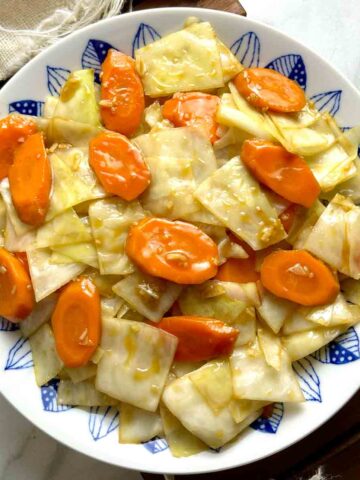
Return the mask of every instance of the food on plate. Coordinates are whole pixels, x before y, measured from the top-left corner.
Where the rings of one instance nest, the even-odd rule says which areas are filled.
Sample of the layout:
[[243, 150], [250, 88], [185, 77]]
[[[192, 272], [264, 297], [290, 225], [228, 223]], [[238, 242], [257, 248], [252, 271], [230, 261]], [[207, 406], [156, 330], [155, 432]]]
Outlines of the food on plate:
[[0, 315], [19, 324], [21, 333], [30, 343], [38, 386], [58, 378], [57, 404], [85, 407], [111, 407], [120, 409], [119, 443], [140, 443], [164, 436], [174, 457], [193, 455], [231, 442], [264, 412], [271, 411], [273, 402], [302, 403], [305, 398], [293, 363], [323, 347], [360, 320], [360, 206], [360, 174], [357, 150], [359, 127], [343, 133], [329, 114], [319, 112], [296, 82], [269, 68], [244, 68], [207, 22], [192, 21], [185, 27], [135, 51], [135, 59], [110, 48], [101, 68], [99, 89], [92, 69], [72, 71], [57, 97], [47, 97], [42, 119], [12, 113], [0, 122]]

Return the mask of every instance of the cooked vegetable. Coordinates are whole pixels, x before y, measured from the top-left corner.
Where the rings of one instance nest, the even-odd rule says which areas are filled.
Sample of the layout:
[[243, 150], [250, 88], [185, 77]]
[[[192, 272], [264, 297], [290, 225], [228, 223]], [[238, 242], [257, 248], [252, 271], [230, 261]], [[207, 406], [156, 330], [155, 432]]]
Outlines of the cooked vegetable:
[[360, 306], [360, 281], [349, 278], [347, 278], [341, 282], [341, 292], [342, 290], [344, 296], [347, 301]]
[[179, 341], [175, 356], [175, 360], [180, 361], [196, 361], [209, 360], [216, 357], [230, 354], [233, 348], [238, 335], [238, 331], [219, 320], [215, 320], [210, 318], [197, 316], [180, 316], [176, 317], [167, 317], [162, 319], [156, 326], [170, 333], [177, 337]]
[[216, 244], [205, 234], [199, 229], [193, 225], [178, 221], [172, 222], [164, 219], [147, 217], [130, 228], [126, 244], [126, 253], [138, 266], [149, 274], [182, 284], [196, 284], [204, 282], [216, 274], [219, 260]]
[[308, 208], [314, 203], [320, 192], [320, 187], [309, 167], [303, 159], [297, 155], [292, 154], [288, 152], [281, 146], [268, 141], [256, 139], [244, 141], [241, 151], [241, 159], [255, 177], [259, 181], [283, 197], [290, 201], [304, 206]]
[[286, 240], [296, 249], [303, 249], [306, 241], [315, 224], [325, 209], [324, 205], [320, 201], [316, 200], [310, 209], [306, 209], [299, 207], [297, 213]]
[[80, 367], [65, 368], [64, 370], [65, 372], [68, 376], [73, 384], [77, 384], [84, 381], [95, 377], [97, 369], [97, 366], [93, 363], [88, 363], [87, 365]]
[[299, 209], [298, 205], [294, 204], [290, 204], [279, 216], [279, 218], [282, 224], [285, 231], [289, 234], [295, 222], [296, 218], [299, 213]]
[[306, 319], [314, 323], [325, 327], [329, 327], [341, 325], [348, 325], [350, 326], [353, 322], [353, 315], [351, 311], [348, 306], [348, 304], [344, 298], [340, 293], [334, 301], [334, 302], [324, 306], [310, 309], [306, 314]]
[[272, 330], [276, 334], [278, 334], [282, 327], [285, 321], [292, 313], [295, 308], [296, 310], [296, 304], [282, 298], [279, 298], [268, 291], [264, 290], [262, 294], [262, 300], [261, 305], [257, 309], [257, 310], [261, 317], [267, 324]]
[[117, 405], [117, 401], [96, 390], [95, 386], [92, 380], [85, 380], [78, 383], [73, 383], [69, 380], [61, 380], [59, 384], [57, 400], [60, 405], [89, 406], [89, 407], [96, 406], [106, 406]]
[[113, 49], [110, 49], [102, 66], [101, 87], [101, 99], [100, 103], [102, 119], [106, 128], [113, 130], [127, 136], [134, 134], [140, 124], [144, 108], [144, 96], [143, 87], [139, 78], [135, 70], [134, 61], [131, 57]]
[[123, 301], [120, 297], [114, 295], [114, 296], [107, 298], [101, 298], [101, 315], [104, 316], [116, 317], [120, 309], [124, 302]]
[[266, 257], [261, 267], [261, 280], [264, 286], [272, 293], [281, 298], [287, 299], [303, 305], [313, 306], [326, 304], [332, 302], [335, 298], [339, 291], [339, 284], [333, 274], [325, 264], [308, 253], [303, 250], [294, 250], [290, 251], [280, 250], [274, 252]]
[[80, 278], [68, 284], [61, 292], [52, 316], [52, 325], [55, 337], [57, 352], [64, 363], [66, 367], [78, 367], [86, 365], [94, 353], [100, 341], [101, 333], [100, 297], [96, 287], [89, 278], [81, 277]]
[[66, 245], [61, 245], [51, 246], [51, 250], [53, 250], [52, 259], [53, 264], [54, 262], [54, 254], [60, 255], [67, 258], [67, 262], [63, 263], [75, 263], [73, 262], [82, 263], [91, 266], [95, 268], [99, 268], [97, 253], [95, 246], [92, 242], [83, 242], [74, 244]]
[[255, 282], [259, 279], [259, 275], [255, 268], [256, 258], [255, 252], [247, 245], [231, 234], [231, 239], [242, 246], [246, 252], [248, 256], [246, 259], [230, 258], [222, 265], [220, 267], [216, 276], [216, 279], [227, 282], [237, 282], [242, 283]]
[[130, 405], [123, 402], [120, 407], [120, 411], [121, 419], [119, 431], [119, 443], [134, 443], [136, 444], [146, 442], [163, 433], [163, 425], [159, 413], [155, 412], [150, 412]]
[[0, 180], [8, 176], [9, 168], [13, 163], [15, 150], [27, 139], [27, 137], [37, 132], [37, 128], [35, 122], [30, 118], [24, 117], [17, 114], [12, 114], [0, 120]]
[[[82, 123], [71, 120], [65, 120], [54, 116], [48, 123], [46, 130], [47, 143], [52, 146], [55, 144], [61, 145], [61, 149], [56, 149], [57, 153], [62, 149], [67, 150], [72, 150], [71, 146], [75, 147], [88, 148], [88, 144], [91, 139], [102, 131], [103, 131], [103, 127], [99, 126], [95, 126], [88, 123]], [[69, 148], [64, 149], [65, 146]]]
[[238, 74], [234, 81], [237, 88], [250, 104], [262, 110], [269, 110], [277, 112], [298, 112], [303, 109], [306, 104], [306, 98], [304, 92], [298, 84], [276, 71], [271, 69], [263, 68], [247, 68]]
[[257, 334], [259, 345], [264, 355], [266, 363], [277, 371], [281, 371], [281, 365], [282, 347], [280, 339], [277, 335], [275, 335], [267, 326], [259, 324], [257, 331]]
[[19, 259], [5, 249], [0, 246], [0, 315], [13, 322], [18, 322], [28, 316], [34, 308], [34, 294], [29, 275], [25, 267]]
[[31, 313], [20, 323], [20, 328], [21, 332], [24, 337], [28, 337], [34, 334], [42, 325], [50, 320], [53, 311], [57, 300], [57, 294], [52, 294], [41, 301], [35, 304], [33, 309]]

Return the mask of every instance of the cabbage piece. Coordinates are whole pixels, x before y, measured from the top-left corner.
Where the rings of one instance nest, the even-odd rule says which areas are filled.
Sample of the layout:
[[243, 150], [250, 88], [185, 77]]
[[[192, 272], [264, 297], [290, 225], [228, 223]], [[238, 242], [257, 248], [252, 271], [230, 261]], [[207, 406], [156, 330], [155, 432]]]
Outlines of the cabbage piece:
[[10, 190], [9, 182], [8, 178], [4, 178], [0, 183], [0, 193], [5, 204], [6, 211], [7, 217], [11, 223], [13, 227], [15, 234], [21, 237], [33, 230], [35, 230], [33, 226], [23, 223], [18, 216], [15, 208], [13, 204], [11, 195]]
[[235, 157], [214, 173], [209, 178], [202, 182], [195, 192], [195, 195], [203, 205], [207, 208], [225, 225], [246, 242], [255, 250], [260, 250], [285, 238], [286, 234], [274, 208], [272, 207], [257, 181], [252, 177], [241, 161], [239, 157]]
[[92, 238], [90, 229], [85, 226], [73, 209], [69, 209], [60, 214], [37, 229], [36, 236], [36, 244], [37, 248], [44, 248], [59, 245], [64, 245], [90, 241]]
[[233, 420], [229, 407], [224, 408], [216, 415], [187, 375], [172, 382], [165, 388], [162, 399], [165, 405], [170, 411], [183, 425], [190, 432], [212, 448], [218, 448], [231, 440], [236, 436], [254, 420], [259, 415], [249, 416], [243, 422], [237, 423]]
[[51, 316], [56, 304], [58, 296], [54, 293], [41, 301], [35, 304], [34, 308], [28, 317], [20, 322], [19, 324], [21, 332], [24, 337], [28, 337], [34, 334], [42, 325], [50, 320]]
[[108, 317], [103, 317], [103, 329], [101, 346], [105, 352], [98, 364], [96, 379], [96, 388], [100, 391], [109, 395], [121, 401], [149, 411], [156, 411], [171, 366], [178, 342], [177, 338], [162, 330], [143, 323], [126, 320], [113, 319]]
[[63, 367], [63, 364], [56, 351], [55, 340], [52, 330], [48, 324], [44, 324], [39, 330], [29, 338], [34, 366], [34, 370], [36, 382], [39, 387], [43, 385], [55, 377], [56, 377]]
[[64, 369], [64, 372], [69, 378], [73, 384], [76, 384], [95, 377], [97, 369], [97, 367], [94, 363], [90, 363], [86, 365], [81, 367], [67, 368]]
[[43, 116], [48, 119], [51, 119], [54, 115], [55, 110], [57, 105], [59, 101], [59, 98], [50, 95], [45, 98], [45, 101], [43, 109]]
[[273, 367], [268, 365], [266, 359], [257, 339], [254, 343], [236, 348], [230, 358], [230, 362], [233, 378], [233, 386], [235, 398], [243, 399], [258, 400], [270, 402], [300, 402], [305, 400], [295, 375], [292, 369], [290, 357], [284, 349], [281, 350], [279, 370], [275, 370]]
[[122, 302], [116, 316], [118, 318], [126, 318], [127, 320], [144, 321], [145, 319], [146, 318], [135, 310], [131, 308], [129, 304], [122, 299], [121, 300]]
[[316, 200], [312, 206], [308, 209], [303, 208], [299, 207], [299, 208], [288, 236], [286, 240], [292, 245], [294, 249], [303, 249], [306, 241], [314, 226], [325, 209], [324, 205], [320, 201]]
[[84, 69], [71, 72], [67, 80], [61, 89], [59, 98], [54, 111], [53, 116], [67, 120], [72, 120], [81, 123], [87, 123], [96, 126], [101, 126], [99, 107], [97, 101], [94, 80], [94, 71], [91, 69]]
[[69, 264], [74, 263], [74, 260], [67, 256], [56, 252], [52, 251], [51, 256], [50, 263], [53, 264], [57, 265], [62, 264]]
[[267, 111], [265, 116], [269, 118], [276, 126], [280, 131], [287, 128], [292, 129], [300, 129], [305, 127], [309, 127], [315, 123], [321, 116], [320, 112], [310, 103], [307, 103], [300, 112], [292, 113], [283, 113], [273, 112]]
[[304, 248], [318, 257], [340, 272], [355, 279], [360, 279], [360, 264], [358, 258], [358, 254], [360, 246], [360, 207], [355, 206], [350, 200], [337, 194], [322, 214], [314, 226], [305, 243]]
[[120, 309], [123, 303], [122, 299], [116, 296], [112, 296], [114, 297], [106, 298], [101, 298], [101, 312], [102, 316], [116, 317], [116, 316]]
[[360, 306], [360, 281], [349, 278], [347, 278], [341, 282], [341, 292], [342, 290], [344, 296], [347, 301], [359, 306]]
[[150, 185], [142, 197], [142, 203], [145, 209], [151, 211], [151, 213], [173, 219], [181, 218], [185, 220], [219, 224], [218, 220], [205, 210], [193, 194], [198, 184], [199, 184], [216, 170], [217, 166], [212, 147], [208, 139], [198, 129], [191, 127], [180, 128], [163, 130], [138, 137], [134, 140], [135, 145], [141, 150], [150, 169], [152, 178]]
[[204, 361], [194, 362], [188, 361], [190, 362], [182, 361], [174, 361], [171, 368], [171, 373], [174, 373], [177, 378], [179, 378], [191, 372], [198, 369], [203, 366], [205, 362]]
[[266, 363], [277, 371], [280, 371], [281, 367], [282, 344], [279, 337], [273, 333], [274, 332], [265, 325], [259, 325], [257, 329], [257, 334], [259, 345], [265, 358]]
[[188, 374], [188, 376], [209, 406], [216, 415], [218, 413], [229, 404], [233, 396], [232, 377], [230, 366], [227, 359], [222, 360], [218, 359], [207, 363], [200, 368]]
[[190, 456], [201, 452], [207, 450], [207, 445], [185, 428], [175, 416], [162, 404], [160, 406], [160, 412], [161, 416], [166, 440], [173, 456], [177, 458]]
[[142, 315], [155, 322], [159, 321], [163, 315], [173, 304], [180, 294], [182, 287], [179, 285], [156, 277], [152, 277], [139, 271], [136, 271], [119, 282], [113, 287], [113, 291], [122, 298], [134, 309]]
[[334, 196], [338, 193], [348, 198], [357, 204], [360, 202], [360, 162], [359, 158], [355, 158], [354, 163], [356, 171], [354, 176], [350, 179], [336, 185], [336, 187], [330, 191], [321, 193], [320, 198], [329, 202], [331, 201]]
[[306, 319], [310, 321], [325, 327], [332, 327], [340, 325], [351, 325], [353, 322], [353, 316], [343, 295], [339, 294], [332, 304], [322, 306], [308, 309], [308, 311], [306, 314]]
[[110, 298], [114, 297], [114, 293], [112, 289], [115, 284], [123, 277], [119, 275], [101, 275], [98, 270], [92, 269], [93, 268], [88, 268], [85, 273], [88, 277], [89, 276], [98, 289], [100, 294], [105, 297]]
[[251, 415], [252, 415], [256, 412], [256, 416], [259, 416], [263, 407], [270, 403], [266, 402], [254, 400], [232, 400], [229, 405], [229, 409], [231, 413], [233, 419], [236, 424], [242, 422]]
[[126, 275], [133, 272], [134, 268], [132, 263], [125, 252], [125, 245], [129, 229], [131, 225], [145, 216], [143, 209], [138, 201], [129, 202], [119, 199], [110, 199], [100, 200], [91, 204], [89, 211], [90, 222], [97, 252], [99, 266], [101, 274], [109, 274]]
[[220, 54], [217, 45], [216, 35], [211, 25], [207, 21], [191, 25], [184, 29], [166, 36], [140, 49], [135, 52], [136, 68], [141, 78], [145, 94], [151, 97], [160, 97], [170, 95], [176, 92], [207, 90], [222, 87], [224, 83]]
[[4, 247], [8, 250], [12, 252], [22, 252], [34, 246], [36, 238], [36, 230], [31, 230], [21, 235], [17, 235], [11, 222], [8, 216], [6, 220], [6, 225], [4, 235]]
[[118, 401], [96, 390], [93, 380], [87, 380], [77, 383], [73, 383], [69, 380], [61, 380], [59, 384], [57, 399], [58, 404], [62, 405], [85, 406], [91, 407], [96, 406], [106, 406], [117, 405]]
[[162, 421], [158, 412], [150, 412], [122, 402], [120, 409], [121, 420], [119, 430], [119, 443], [130, 443], [139, 444], [148, 441], [157, 436], [161, 435], [163, 431]]
[[[98, 260], [96, 248], [92, 242], [82, 242], [72, 245], [52, 246], [51, 249], [59, 255], [68, 259], [68, 262], [64, 263], [73, 263], [73, 262], [86, 264], [95, 268], [98, 268]], [[52, 260], [54, 263], [54, 255], [52, 255]]]
[[287, 317], [282, 328], [282, 335], [290, 335], [301, 332], [312, 330], [317, 326], [314, 323], [306, 318], [306, 315], [309, 309], [307, 308], [299, 308], [292, 313], [289, 317]]
[[316, 351], [329, 343], [346, 330], [349, 326], [343, 327], [337, 326], [339, 327], [325, 328], [315, 328], [311, 330], [305, 331], [282, 337], [281, 339], [291, 360], [294, 361], [298, 360]]
[[94, 126], [87, 123], [81, 123], [71, 120], [66, 120], [59, 118], [52, 118], [49, 122], [46, 129], [46, 144], [51, 147], [56, 144], [78, 147], [88, 147], [89, 141], [104, 130], [101, 126]]
[[217, 40], [217, 46], [220, 56], [221, 65], [222, 69], [224, 83], [228, 82], [240, 72], [244, 68], [238, 60], [225, 44], [218, 39]]
[[38, 302], [57, 290], [64, 285], [75, 278], [85, 269], [85, 265], [77, 263], [67, 264], [61, 265], [51, 264], [51, 251], [48, 249], [35, 249], [33, 250], [28, 250], [27, 254], [31, 278], [36, 300]]
[[247, 344], [254, 341], [256, 337], [256, 316], [254, 307], [247, 307], [241, 314], [237, 319], [231, 326], [237, 329], [239, 332], [237, 339], [235, 343], [235, 347]]
[[265, 289], [263, 292], [261, 305], [257, 309], [257, 310], [261, 317], [267, 324], [272, 330], [275, 334], [279, 333], [279, 332], [288, 316], [292, 314], [292, 313], [297, 306], [293, 303], [275, 296]]

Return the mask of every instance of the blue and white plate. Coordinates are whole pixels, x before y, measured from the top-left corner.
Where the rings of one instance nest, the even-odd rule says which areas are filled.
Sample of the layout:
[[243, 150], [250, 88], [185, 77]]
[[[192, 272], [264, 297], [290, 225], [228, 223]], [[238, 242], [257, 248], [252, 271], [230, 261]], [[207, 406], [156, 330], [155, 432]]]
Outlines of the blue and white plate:
[[[253, 462], [285, 448], [307, 435], [327, 420], [348, 401], [360, 386], [360, 372], [359, 327], [352, 328], [324, 349], [296, 363], [294, 367], [307, 401], [302, 405], [276, 404], [253, 423], [246, 433], [235, 442], [218, 452], [210, 451], [188, 458], [173, 458], [164, 439], [155, 439], [143, 445], [120, 445], [117, 440], [117, 428], [122, 419], [115, 408], [80, 409], [57, 405], [57, 382], [53, 381], [39, 389], [35, 384], [29, 344], [12, 325], [0, 319], [0, 391], [18, 410], [38, 427], [65, 444], [94, 458], [117, 465], [143, 471], [191, 474], [226, 469]], [[345, 78], [318, 56], [297, 42], [269, 27], [239, 16], [217, 11], [187, 8], [172, 8], [142, 11], [106, 20], [77, 32], [48, 49], [23, 68], [0, 92], [0, 116], [14, 111], [34, 115], [41, 115], [46, 94], [56, 95], [65, 81], [70, 70], [93, 67], [98, 77], [101, 65], [109, 48], [113, 47], [131, 55], [138, 48], [180, 28], [187, 17], [197, 16], [212, 23], [221, 38], [246, 66], [265, 66], [276, 70], [297, 81], [321, 111], [330, 111], [342, 127], [350, 127], [359, 122], [360, 95]]]

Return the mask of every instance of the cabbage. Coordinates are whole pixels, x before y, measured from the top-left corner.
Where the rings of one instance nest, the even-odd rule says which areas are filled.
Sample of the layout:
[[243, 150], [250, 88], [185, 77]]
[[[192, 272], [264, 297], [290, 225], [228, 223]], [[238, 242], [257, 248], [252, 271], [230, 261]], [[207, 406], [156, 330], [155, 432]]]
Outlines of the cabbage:
[[190, 432], [212, 448], [218, 448], [231, 440], [236, 436], [258, 416], [247, 417], [243, 422], [237, 423], [233, 420], [229, 407], [225, 407], [219, 412], [216, 415], [187, 375], [172, 382], [165, 388], [162, 399], [165, 405], [170, 411], [183, 425]]
[[128, 320], [143, 321], [145, 320], [145, 317], [139, 313], [135, 310], [131, 308], [129, 304], [122, 299], [121, 300], [121, 304], [116, 316], [118, 318], [124, 318]]
[[257, 309], [257, 310], [263, 320], [265, 321], [275, 334], [278, 334], [288, 316], [293, 312], [296, 307], [293, 303], [275, 296], [265, 289], [263, 292], [261, 305]]
[[239, 332], [237, 339], [235, 343], [235, 347], [247, 344], [254, 341], [256, 337], [256, 318], [255, 309], [252, 307], [247, 307], [237, 319], [231, 326], [237, 329]]
[[340, 325], [349, 325], [353, 323], [353, 316], [343, 295], [339, 294], [335, 300], [332, 304], [322, 306], [308, 309], [306, 315], [306, 319], [310, 321], [325, 327], [332, 327]]
[[156, 436], [161, 435], [163, 430], [162, 421], [159, 413], [146, 411], [125, 403], [121, 403], [120, 410], [121, 419], [119, 431], [119, 443], [132, 443], [137, 444], [149, 441]]
[[360, 306], [360, 281], [349, 278], [347, 278], [341, 282], [341, 292], [342, 290], [344, 296], [347, 301], [359, 306]]
[[230, 358], [230, 364], [232, 369], [234, 394], [236, 398], [243, 399], [257, 400], [269, 402], [298, 402], [305, 401], [295, 375], [292, 369], [290, 358], [285, 350], [281, 348], [280, 359], [277, 370], [267, 364], [267, 361], [257, 339], [254, 343], [236, 348]]
[[35, 304], [34, 308], [28, 317], [20, 322], [19, 324], [21, 332], [24, 337], [28, 337], [34, 334], [42, 325], [50, 320], [51, 316], [56, 304], [58, 296], [56, 294], [52, 294], [41, 301]]
[[201, 452], [207, 450], [206, 444], [204, 443], [185, 428], [175, 416], [162, 404], [160, 406], [160, 412], [161, 416], [166, 440], [173, 456], [178, 458], [181, 457], [187, 457]]
[[317, 327], [313, 322], [307, 319], [306, 315], [310, 309], [305, 307], [303, 308], [299, 308], [294, 311], [285, 321], [282, 330], [282, 334], [287, 336], [293, 334], [310, 330], [312, 330]]
[[15, 208], [13, 204], [11, 195], [10, 190], [9, 182], [8, 178], [4, 178], [0, 183], [0, 193], [5, 204], [6, 211], [7, 217], [11, 223], [14, 231], [16, 235], [21, 237], [25, 235], [34, 229], [34, 227], [30, 225], [23, 223], [18, 216]]
[[299, 207], [299, 208], [288, 236], [287, 241], [292, 245], [294, 249], [303, 249], [308, 236], [312, 231], [315, 224], [325, 209], [323, 205], [320, 201], [316, 200], [312, 206], [308, 209], [303, 208]]
[[331, 201], [334, 196], [338, 193], [346, 197], [347, 197], [355, 203], [359, 203], [360, 199], [360, 162], [359, 158], [355, 158], [354, 163], [356, 171], [355, 175], [350, 179], [336, 185], [335, 188], [330, 191], [322, 192], [320, 196], [323, 200]]
[[100, 294], [105, 297], [110, 298], [114, 297], [114, 293], [112, 289], [115, 284], [123, 277], [119, 275], [101, 275], [98, 270], [92, 269], [93, 268], [88, 268], [85, 273], [88, 277], [89, 276], [98, 289]]
[[277, 128], [281, 131], [285, 129], [301, 129], [312, 125], [320, 118], [321, 114], [316, 110], [312, 104], [307, 103], [300, 112], [292, 113], [280, 113], [267, 111], [265, 116], [274, 123]]
[[103, 317], [102, 321], [103, 327], [101, 347], [105, 352], [98, 364], [96, 379], [96, 389], [121, 401], [146, 410], [154, 412], [158, 408], [159, 400], [169, 372], [177, 346], [177, 338], [162, 330], [143, 323], [126, 320], [113, 319], [108, 317]]
[[113, 291], [122, 298], [134, 309], [142, 315], [155, 322], [159, 321], [162, 317], [171, 307], [181, 292], [182, 286], [156, 277], [152, 277], [139, 271], [136, 271], [119, 282], [113, 287]]
[[281, 365], [282, 347], [281, 343], [280, 338], [276, 335], [266, 326], [260, 325], [257, 330], [257, 333], [259, 345], [265, 358], [266, 363], [277, 371], [281, 371]]
[[31, 278], [36, 300], [38, 302], [69, 282], [78, 276], [86, 267], [82, 264], [76, 263], [60, 265], [51, 264], [51, 251], [48, 249], [35, 249], [33, 250], [28, 250], [27, 254]]
[[89, 211], [90, 222], [97, 252], [99, 266], [101, 274], [109, 274], [126, 275], [134, 271], [134, 267], [125, 252], [125, 245], [129, 229], [132, 224], [144, 217], [144, 212], [138, 201], [127, 202], [118, 198], [100, 200], [91, 204]]
[[163, 130], [138, 137], [134, 140], [135, 145], [141, 150], [150, 169], [152, 178], [150, 185], [142, 197], [142, 203], [145, 209], [151, 211], [151, 213], [173, 219], [181, 218], [185, 220], [219, 224], [219, 221], [206, 211], [193, 195], [196, 186], [214, 172], [217, 168], [216, 161], [210, 142], [198, 129], [191, 127], [180, 128]]
[[86, 365], [81, 367], [67, 368], [64, 369], [64, 372], [69, 378], [73, 384], [76, 384], [95, 377], [97, 369], [97, 367], [94, 363], [90, 363]]
[[6, 220], [6, 225], [4, 235], [4, 247], [8, 250], [12, 252], [22, 252], [34, 246], [36, 237], [36, 233], [34, 229], [22, 235], [17, 235], [11, 222], [8, 216]]
[[104, 130], [101, 126], [94, 126], [87, 123], [81, 123], [71, 120], [66, 120], [59, 118], [52, 118], [49, 122], [46, 129], [46, 144], [51, 147], [56, 144], [78, 147], [88, 147], [89, 141]]
[[337, 194], [330, 203], [320, 217], [313, 228], [306, 241], [304, 247], [306, 249], [340, 272], [355, 279], [360, 279], [360, 264], [358, 254], [360, 247], [360, 207], [355, 206], [350, 200]]
[[206, 22], [194, 24], [184, 29], [166, 36], [140, 49], [135, 52], [136, 68], [141, 78], [145, 94], [151, 97], [160, 97], [170, 95], [177, 92], [207, 90], [222, 87], [224, 83], [221, 60], [217, 45], [216, 35], [211, 25]]
[[232, 400], [229, 405], [229, 408], [232, 416], [235, 423], [239, 423], [243, 421], [250, 416], [256, 414], [256, 417], [260, 415], [261, 409], [269, 403], [269, 402], [258, 401], [254, 400]]
[[209, 209], [220, 221], [246, 242], [255, 250], [260, 250], [285, 238], [286, 234], [278, 217], [275, 210], [271, 205], [262, 191], [259, 184], [251, 175], [242, 163], [239, 157], [235, 157], [214, 173], [209, 178], [202, 182], [195, 192], [195, 195], [205, 207]]
[[101, 126], [100, 115], [96, 95], [94, 81], [94, 71], [90, 69], [72, 71], [60, 92], [59, 100], [56, 105], [53, 116], [67, 120], [72, 120], [81, 123], [87, 123], [94, 126]]
[[122, 299], [116, 296], [112, 296], [114, 297], [106, 298], [101, 298], [101, 312], [102, 316], [116, 317], [116, 316], [120, 309], [123, 303]]
[[43, 109], [43, 116], [48, 119], [51, 119], [54, 115], [55, 110], [57, 105], [59, 101], [59, 97], [50, 96], [50, 95], [45, 98], [45, 101]]
[[193, 371], [198, 369], [203, 366], [205, 362], [203, 361], [195, 362], [187, 361], [189, 362], [183, 361], [174, 361], [171, 369], [171, 373], [175, 374], [176, 377], [179, 378]]
[[[82, 263], [93, 267], [98, 269], [98, 260], [96, 248], [92, 242], [83, 242], [71, 245], [53, 246], [51, 248], [53, 252], [60, 256], [68, 259], [65, 263], [74, 263], [72, 262]], [[54, 262], [54, 253], [52, 256], [52, 262]], [[58, 261], [57, 263], [64, 263]]]
[[200, 368], [188, 374], [188, 376], [197, 389], [214, 413], [217, 414], [230, 403], [233, 395], [232, 378], [230, 367], [227, 359], [223, 360], [219, 359], [207, 363]]
[[48, 324], [44, 324], [39, 330], [29, 338], [34, 366], [34, 371], [37, 385], [42, 386], [55, 377], [56, 377], [63, 367], [63, 364], [57, 353], [55, 343], [53, 332]]
[[137, 131], [135, 136], [146, 133], [159, 131], [165, 129], [173, 128], [173, 124], [168, 120], [163, 118], [162, 112], [162, 108], [159, 102], [157, 101], [145, 108], [144, 114], [143, 125], [140, 125], [139, 130]]
[[106, 406], [117, 405], [117, 401], [96, 390], [93, 380], [87, 380], [77, 383], [73, 383], [69, 380], [61, 380], [59, 384], [57, 398], [58, 404], [62, 405], [85, 406], [91, 407], [96, 406]]
[[217, 46], [220, 56], [221, 65], [222, 69], [224, 83], [228, 82], [240, 72], [244, 68], [238, 60], [225, 44], [218, 39], [217, 40]]

